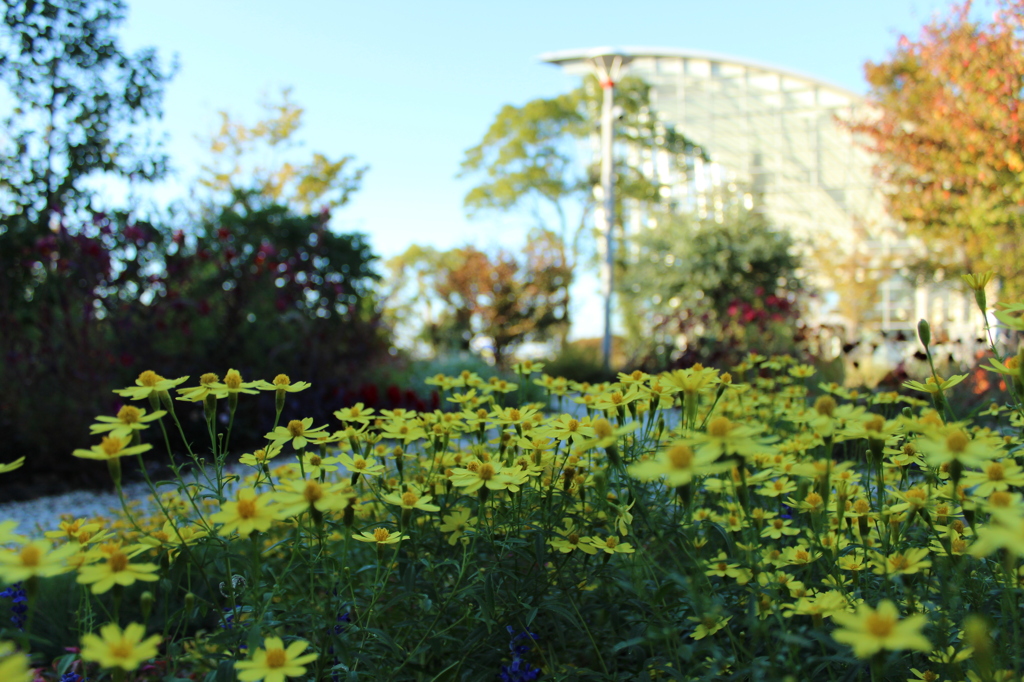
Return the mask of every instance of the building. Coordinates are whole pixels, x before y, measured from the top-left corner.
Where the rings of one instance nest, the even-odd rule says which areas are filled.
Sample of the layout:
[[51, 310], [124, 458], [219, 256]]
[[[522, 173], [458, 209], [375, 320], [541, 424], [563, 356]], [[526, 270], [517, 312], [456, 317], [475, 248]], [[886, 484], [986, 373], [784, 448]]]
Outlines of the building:
[[[628, 154], [651, 176], [668, 187], [668, 200], [703, 217], [721, 215], [723, 194], [740, 192], [747, 204], [764, 210], [772, 224], [791, 233], [804, 244], [809, 279], [823, 295], [811, 314], [820, 321], [843, 322], [848, 330], [867, 328], [911, 332], [919, 318], [927, 318], [954, 337], [976, 335], [979, 322], [971, 299], [958, 286], [921, 280], [906, 267], [919, 247], [886, 212], [884, 193], [873, 172], [874, 158], [843, 123], [872, 114], [861, 95], [805, 75], [735, 57], [681, 49], [604, 47], [546, 53], [539, 58], [580, 77], [594, 72], [595, 61], [613, 56], [622, 64], [622, 75], [639, 76], [652, 86], [651, 102], [655, 115], [701, 145], [712, 162], [695, 159], [688, 169], [673, 168], [656, 150], [617, 149], [616, 154]], [[632, 212], [627, 219], [626, 231], [643, 229], [641, 212]]]

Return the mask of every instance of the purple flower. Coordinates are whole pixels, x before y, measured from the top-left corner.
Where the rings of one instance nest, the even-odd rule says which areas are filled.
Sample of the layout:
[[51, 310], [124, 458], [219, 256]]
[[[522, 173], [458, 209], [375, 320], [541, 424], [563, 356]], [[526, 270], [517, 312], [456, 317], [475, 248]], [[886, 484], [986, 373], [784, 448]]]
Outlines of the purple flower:
[[19, 630], [23, 630], [28, 608], [27, 603], [27, 595], [20, 582], [12, 585], [0, 593], [0, 598], [6, 598], [12, 600], [11, 612], [14, 614], [10, 620]]

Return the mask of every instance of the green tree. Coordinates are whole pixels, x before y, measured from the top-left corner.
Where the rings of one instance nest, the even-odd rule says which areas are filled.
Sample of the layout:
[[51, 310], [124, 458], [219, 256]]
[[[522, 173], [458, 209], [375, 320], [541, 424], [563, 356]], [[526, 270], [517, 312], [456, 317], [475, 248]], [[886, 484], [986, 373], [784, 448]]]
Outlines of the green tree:
[[906, 223], [928, 245], [932, 262], [954, 271], [994, 269], [1001, 275], [1007, 293], [1018, 297], [1024, 290], [1017, 273], [1022, 255], [1024, 220], [1024, 158], [1021, 153], [1024, 131], [1021, 114], [1024, 103], [1024, 1], [1000, 0], [990, 20], [973, 17], [971, 1], [954, 5], [948, 13], [925, 26], [916, 40], [902, 37], [888, 60], [864, 66], [875, 113], [852, 129], [867, 136], [870, 148], [881, 157], [880, 169], [891, 190], [888, 196], [891, 213]]
[[685, 336], [687, 348], [703, 359], [726, 359], [719, 355], [730, 348], [742, 352], [757, 338], [760, 342], [794, 324], [799, 314], [797, 295], [803, 290], [797, 272], [800, 265], [791, 236], [768, 225], [762, 214], [733, 203], [722, 222], [669, 213], [658, 216], [654, 227], [645, 229], [632, 240], [632, 254], [619, 279], [625, 319], [634, 358], [662, 366], [673, 359], [679, 335]]
[[[470, 216], [485, 211], [526, 210], [534, 226], [558, 235], [565, 261], [571, 268], [579, 264], [581, 253], [597, 254], [584, 239], [595, 208], [594, 189], [599, 182], [599, 167], [583, 143], [597, 132], [602, 96], [597, 78], [587, 77], [579, 88], [557, 97], [536, 99], [521, 106], [506, 105], [499, 111], [480, 144], [466, 151], [461, 174], [481, 179], [467, 194], [463, 202]], [[672, 127], [659, 121], [650, 107], [650, 86], [637, 77], [626, 77], [616, 85], [616, 105], [620, 108], [615, 135], [619, 147], [633, 150], [637, 159], [643, 150], [669, 153], [676, 168], [686, 168], [696, 156], [704, 156], [699, 147]], [[662, 186], [621, 155], [615, 161], [616, 230], [622, 225], [625, 207], [643, 211], [663, 203]]]
[[[0, 358], [0, 383], [21, 388], [0, 396], [0, 426], [12, 451], [32, 453], [25, 472], [69, 474], [76, 466], [67, 463], [68, 433], [84, 433], [89, 419], [110, 407], [96, 387], [126, 378], [118, 341], [119, 310], [153, 293], [151, 278], [161, 264], [163, 245], [159, 230], [127, 212], [97, 205], [96, 181], [144, 182], [162, 176], [168, 164], [155, 139], [153, 124], [160, 117], [163, 91], [173, 69], [164, 69], [153, 48], [127, 54], [118, 43], [117, 31], [126, 13], [121, 0], [11, 0], [5, 3], [0, 31], [0, 100], [11, 105], [3, 115], [0, 139]], [[51, 428], [57, 414], [64, 428]]]
[[0, 81], [15, 104], [3, 120], [4, 135], [0, 147], [0, 201], [6, 214], [23, 216], [40, 231], [49, 230], [51, 214], [66, 215], [89, 207], [94, 194], [87, 182], [97, 176], [118, 177], [135, 181], [156, 179], [167, 170], [167, 158], [157, 150], [143, 123], [160, 119], [164, 86], [173, 70], [163, 70], [155, 49], [149, 48], [127, 55], [121, 48], [114, 32], [125, 16], [125, 4], [119, 0], [11, 0], [5, 4], [4, 21], [0, 28]]
[[212, 160], [203, 166], [199, 184], [211, 191], [219, 203], [236, 200], [238, 196], [265, 204], [287, 205], [300, 213], [308, 214], [324, 208], [336, 208], [345, 205], [357, 190], [368, 167], [353, 167], [354, 157], [345, 155], [333, 160], [321, 152], [314, 152], [308, 162], [293, 161], [299, 143], [295, 135], [301, 127], [304, 110], [290, 99], [290, 89], [284, 89], [279, 102], [267, 101], [262, 105], [267, 117], [250, 126], [232, 119], [226, 111], [218, 112], [221, 120], [220, 129], [208, 140]]
[[471, 246], [444, 251], [413, 245], [403, 254], [389, 261], [392, 286], [390, 308], [391, 320], [416, 319], [422, 322], [418, 329], [408, 330], [435, 352], [469, 351], [471, 341], [478, 336], [490, 339], [496, 364], [503, 367], [512, 348], [526, 341], [540, 341], [563, 335], [568, 323], [568, 289], [572, 280], [572, 269], [565, 260], [561, 240], [552, 231], [534, 230], [529, 236], [520, 256], [503, 249], [488, 253]]

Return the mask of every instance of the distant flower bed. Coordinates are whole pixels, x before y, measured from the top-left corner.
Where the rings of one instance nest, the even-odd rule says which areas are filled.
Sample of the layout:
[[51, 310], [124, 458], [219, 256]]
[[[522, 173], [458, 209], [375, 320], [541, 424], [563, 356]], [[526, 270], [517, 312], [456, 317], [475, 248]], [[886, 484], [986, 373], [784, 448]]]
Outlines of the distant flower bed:
[[[433, 377], [447, 409], [428, 412], [343, 406], [329, 425], [288, 413], [288, 395], [309, 386], [280, 375], [270, 382], [246, 382], [236, 371], [170, 380], [148, 371], [118, 393], [131, 402], [91, 427], [100, 442], [73, 455], [105, 462], [120, 493], [121, 460], [158, 448], [188, 448], [190, 463], [172, 463], [175, 479], [149, 483], [159, 514], [143, 515], [126, 499], [117, 519], [76, 519], [73, 511], [43, 538], [31, 539], [13, 522], [0, 520], [0, 608], [11, 614], [0, 631], [0, 680], [234, 680], [659, 679], [930, 680], [1017, 680], [1024, 669], [1021, 598], [1024, 587], [1024, 470], [1019, 461], [1024, 421], [1021, 356], [993, 358], [990, 367], [1007, 382], [1006, 401], [976, 415], [956, 415], [945, 395], [963, 377], [917, 377], [903, 392], [854, 392], [816, 379], [814, 369], [789, 358], [751, 354], [728, 372], [698, 366], [659, 374], [620, 374], [617, 382], [590, 386], [545, 375], [541, 363], [516, 364], [517, 383], [472, 374]], [[277, 411], [260, 450], [231, 455], [232, 425], [240, 403], [261, 390], [275, 393]], [[184, 443], [179, 418], [186, 409], [203, 411], [211, 440], [206, 450]], [[550, 404], [520, 402], [529, 382], [545, 390]], [[1017, 328], [1024, 306], [1003, 306], [999, 320]], [[251, 469], [243, 478], [227, 472], [237, 460]], [[0, 465], [0, 473], [16, 471], [20, 461]], [[922, 324], [919, 336], [927, 349], [930, 330]]]

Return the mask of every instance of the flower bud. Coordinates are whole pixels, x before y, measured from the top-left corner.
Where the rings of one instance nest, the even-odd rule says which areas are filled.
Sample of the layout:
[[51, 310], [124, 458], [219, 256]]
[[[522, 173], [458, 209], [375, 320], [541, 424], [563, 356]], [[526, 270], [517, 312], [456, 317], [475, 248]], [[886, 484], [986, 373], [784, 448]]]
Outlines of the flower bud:
[[144, 623], [148, 621], [155, 599], [153, 593], [149, 591], [145, 591], [140, 596], [140, 605], [143, 621]]
[[921, 319], [917, 326], [918, 336], [925, 349], [929, 346], [931, 339], [930, 326], [926, 319]]

